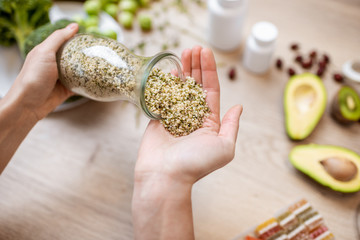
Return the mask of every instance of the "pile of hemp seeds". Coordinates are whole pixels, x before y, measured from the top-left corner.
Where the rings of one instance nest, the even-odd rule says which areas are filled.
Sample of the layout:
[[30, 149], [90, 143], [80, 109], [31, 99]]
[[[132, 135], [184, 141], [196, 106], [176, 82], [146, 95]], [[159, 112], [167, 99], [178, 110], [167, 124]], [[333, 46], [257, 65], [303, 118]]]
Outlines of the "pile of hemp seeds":
[[202, 127], [204, 121], [210, 113], [210, 109], [206, 102], [206, 90], [204, 91], [200, 85], [196, 83], [195, 79], [191, 77], [186, 77], [186, 82], [170, 73], [165, 73], [155, 67], [151, 72], [148, 78], [145, 90], [145, 101], [149, 110], [154, 113], [158, 114], [162, 117], [161, 122], [167, 131], [176, 137], [185, 136]]

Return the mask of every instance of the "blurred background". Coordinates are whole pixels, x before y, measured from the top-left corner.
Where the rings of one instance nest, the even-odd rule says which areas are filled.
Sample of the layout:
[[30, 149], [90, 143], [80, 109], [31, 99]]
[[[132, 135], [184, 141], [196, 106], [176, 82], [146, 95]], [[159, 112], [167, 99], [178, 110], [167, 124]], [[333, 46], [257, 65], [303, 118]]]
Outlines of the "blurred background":
[[[356, 210], [360, 198], [359, 193], [344, 193], [330, 189], [297, 170], [289, 161], [289, 153], [296, 146], [308, 144], [335, 145], [360, 153], [360, 124], [358, 119], [346, 125], [341, 124], [332, 117], [332, 103], [338, 91], [345, 85], [350, 85], [359, 95], [360, 85], [356, 80], [347, 77], [343, 69], [344, 63], [360, 59], [360, 2], [356, 0], [322, 0], [318, 1], [302, 0], [285, 1], [277, 0], [262, 1], [258, 0], [241, 1], [239, 6], [228, 7], [216, 1], [218, 5], [211, 7], [215, 0], [136, 0], [106, 1], [89, 0], [85, 1], [53, 1], [49, 10], [49, 21], [53, 22], [64, 17], [80, 23], [87, 32], [99, 34], [116, 39], [138, 55], [152, 56], [163, 50], [170, 50], [180, 57], [183, 50], [198, 45], [214, 49], [221, 89], [221, 117], [232, 105], [241, 104], [245, 107], [241, 119], [235, 158], [230, 164], [199, 181], [193, 188], [193, 208], [196, 239], [231, 239], [259, 224], [296, 201], [305, 198], [320, 212], [329, 228], [338, 239], [358, 239], [356, 221], [358, 217]], [[65, 103], [36, 125], [22, 144], [0, 179], [0, 239], [133, 239], [131, 216], [131, 201], [133, 182], [133, 171], [142, 135], [149, 121], [136, 106], [124, 101], [106, 103], [76, 99], [69, 103]], [[310, 72], [320, 78], [327, 95], [323, 112], [319, 121], [307, 137], [295, 141], [290, 138], [285, 125], [287, 120], [284, 111], [284, 93], [290, 76]], [[19, 51], [18, 42], [3, 31], [1, 35], [0, 58], [0, 97], [4, 96], [14, 81], [23, 63], [23, 53]], [[276, 30], [276, 34], [263, 30], [258, 37], [259, 46], [248, 46], [248, 39], [254, 36], [252, 29], [255, 24], [264, 21], [272, 23]], [[265, 70], [257, 74], [244, 65], [244, 54], [247, 48], [250, 55], [265, 62]], [[328, 57], [325, 68], [319, 73], [324, 56]], [[316, 55], [310, 66], [304, 64], [312, 59], [313, 51]], [[295, 60], [300, 55], [304, 61]], [[267, 50], [256, 50], [265, 46]]]

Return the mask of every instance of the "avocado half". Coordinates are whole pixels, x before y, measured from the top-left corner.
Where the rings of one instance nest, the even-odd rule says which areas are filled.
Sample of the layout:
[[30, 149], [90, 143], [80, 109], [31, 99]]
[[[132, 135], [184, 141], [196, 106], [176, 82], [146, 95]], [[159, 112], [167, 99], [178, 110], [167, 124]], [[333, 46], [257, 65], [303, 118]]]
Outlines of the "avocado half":
[[360, 155], [348, 149], [337, 146], [325, 145], [310, 144], [306, 145], [301, 145], [293, 148], [289, 155], [290, 162], [298, 169], [321, 184], [327, 186], [336, 191], [348, 193], [355, 192], [360, 190]]
[[309, 136], [316, 126], [324, 113], [326, 106], [327, 94], [322, 80], [316, 75], [309, 73], [302, 73], [304, 74], [295, 75], [289, 79], [286, 85], [284, 95], [284, 107], [286, 131], [289, 137], [294, 140], [302, 140]]
[[342, 86], [339, 90], [334, 97], [332, 102], [331, 115], [336, 121], [342, 124], [350, 124], [356, 122], [360, 119], [360, 98], [356, 91], [353, 88], [349, 86]]

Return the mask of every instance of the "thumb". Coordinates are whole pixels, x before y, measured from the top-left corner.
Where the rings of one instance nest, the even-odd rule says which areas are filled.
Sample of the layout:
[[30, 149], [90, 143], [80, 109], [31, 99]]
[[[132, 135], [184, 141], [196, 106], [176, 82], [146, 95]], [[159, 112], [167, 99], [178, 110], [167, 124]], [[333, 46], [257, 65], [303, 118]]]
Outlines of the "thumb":
[[236, 142], [238, 132], [240, 116], [242, 112], [243, 108], [241, 105], [236, 105], [231, 108], [225, 115], [222, 121], [220, 130], [219, 135], [220, 136], [224, 137], [234, 142]]
[[41, 47], [45, 50], [48, 51], [52, 51], [56, 52], [61, 46], [63, 44], [69, 39], [76, 34], [79, 28], [79, 27], [77, 23], [71, 23], [66, 27], [62, 29], [57, 30], [51, 34], [48, 38], [41, 43]]

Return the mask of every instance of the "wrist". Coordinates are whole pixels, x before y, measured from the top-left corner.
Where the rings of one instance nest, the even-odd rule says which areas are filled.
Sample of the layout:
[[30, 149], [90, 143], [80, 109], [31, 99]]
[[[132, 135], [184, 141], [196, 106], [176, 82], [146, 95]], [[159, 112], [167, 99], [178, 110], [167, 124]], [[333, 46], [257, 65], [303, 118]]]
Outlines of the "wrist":
[[163, 212], [167, 212], [170, 207], [172, 212], [176, 208], [183, 208], [184, 205], [191, 204], [191, 196], [192, 184], [185, 182], [179, 181], [164, 175], [160, 174], [149, 174], [151, 175], [146, 174], [141, 176], [137, 175], [134, 182], [134, 189], [132, 203], [132, 211], [135, 218], [138, 215], [142, 216], [146, 215], [151, 217], [154, 213]]
[[20, 144], [25, 137], [35, 124], [36, 124], [37, 120], [35, 116], [23, 106], [21, 97], [9, 92], [4, 98], [0, 100], [0, 149], [6, 149], [6, 151], [0, 151], [0, 174], [5, 168]]
[[191, 200], [191, 194], [192, 184], [187, 182], [179, 181], [161, 174], [146, 174], [141, 176], [137, 175], [134, 184], [134, 190], [132, 204], [132, 210], [134, 230], [134, 235], [135, 239], [157, 240], [168, 239], [194, 239]]
[[162, 200], [170, 200], [174, 201], [181, 200], [185, 197], [191, 196], [192, 182], [188, 181], [180, 180], [164, 174], [158, 173], [135, 173], [134, 186], [134, 200], [142, 201], [155, 200], [157, 201]]
[[38, 120], [36, 116], [33, 111], [24, 105], [24, 100], [23, 96], [20, 92], [13, 89], [11, 89], [8, 93], [1, 101], [0, 106], [0, 110], [4, 116], [8, 119], [8, 125], [9, 127], [20, 126], [26, 127], [27, 126], [34, 126], [37, 122]]

